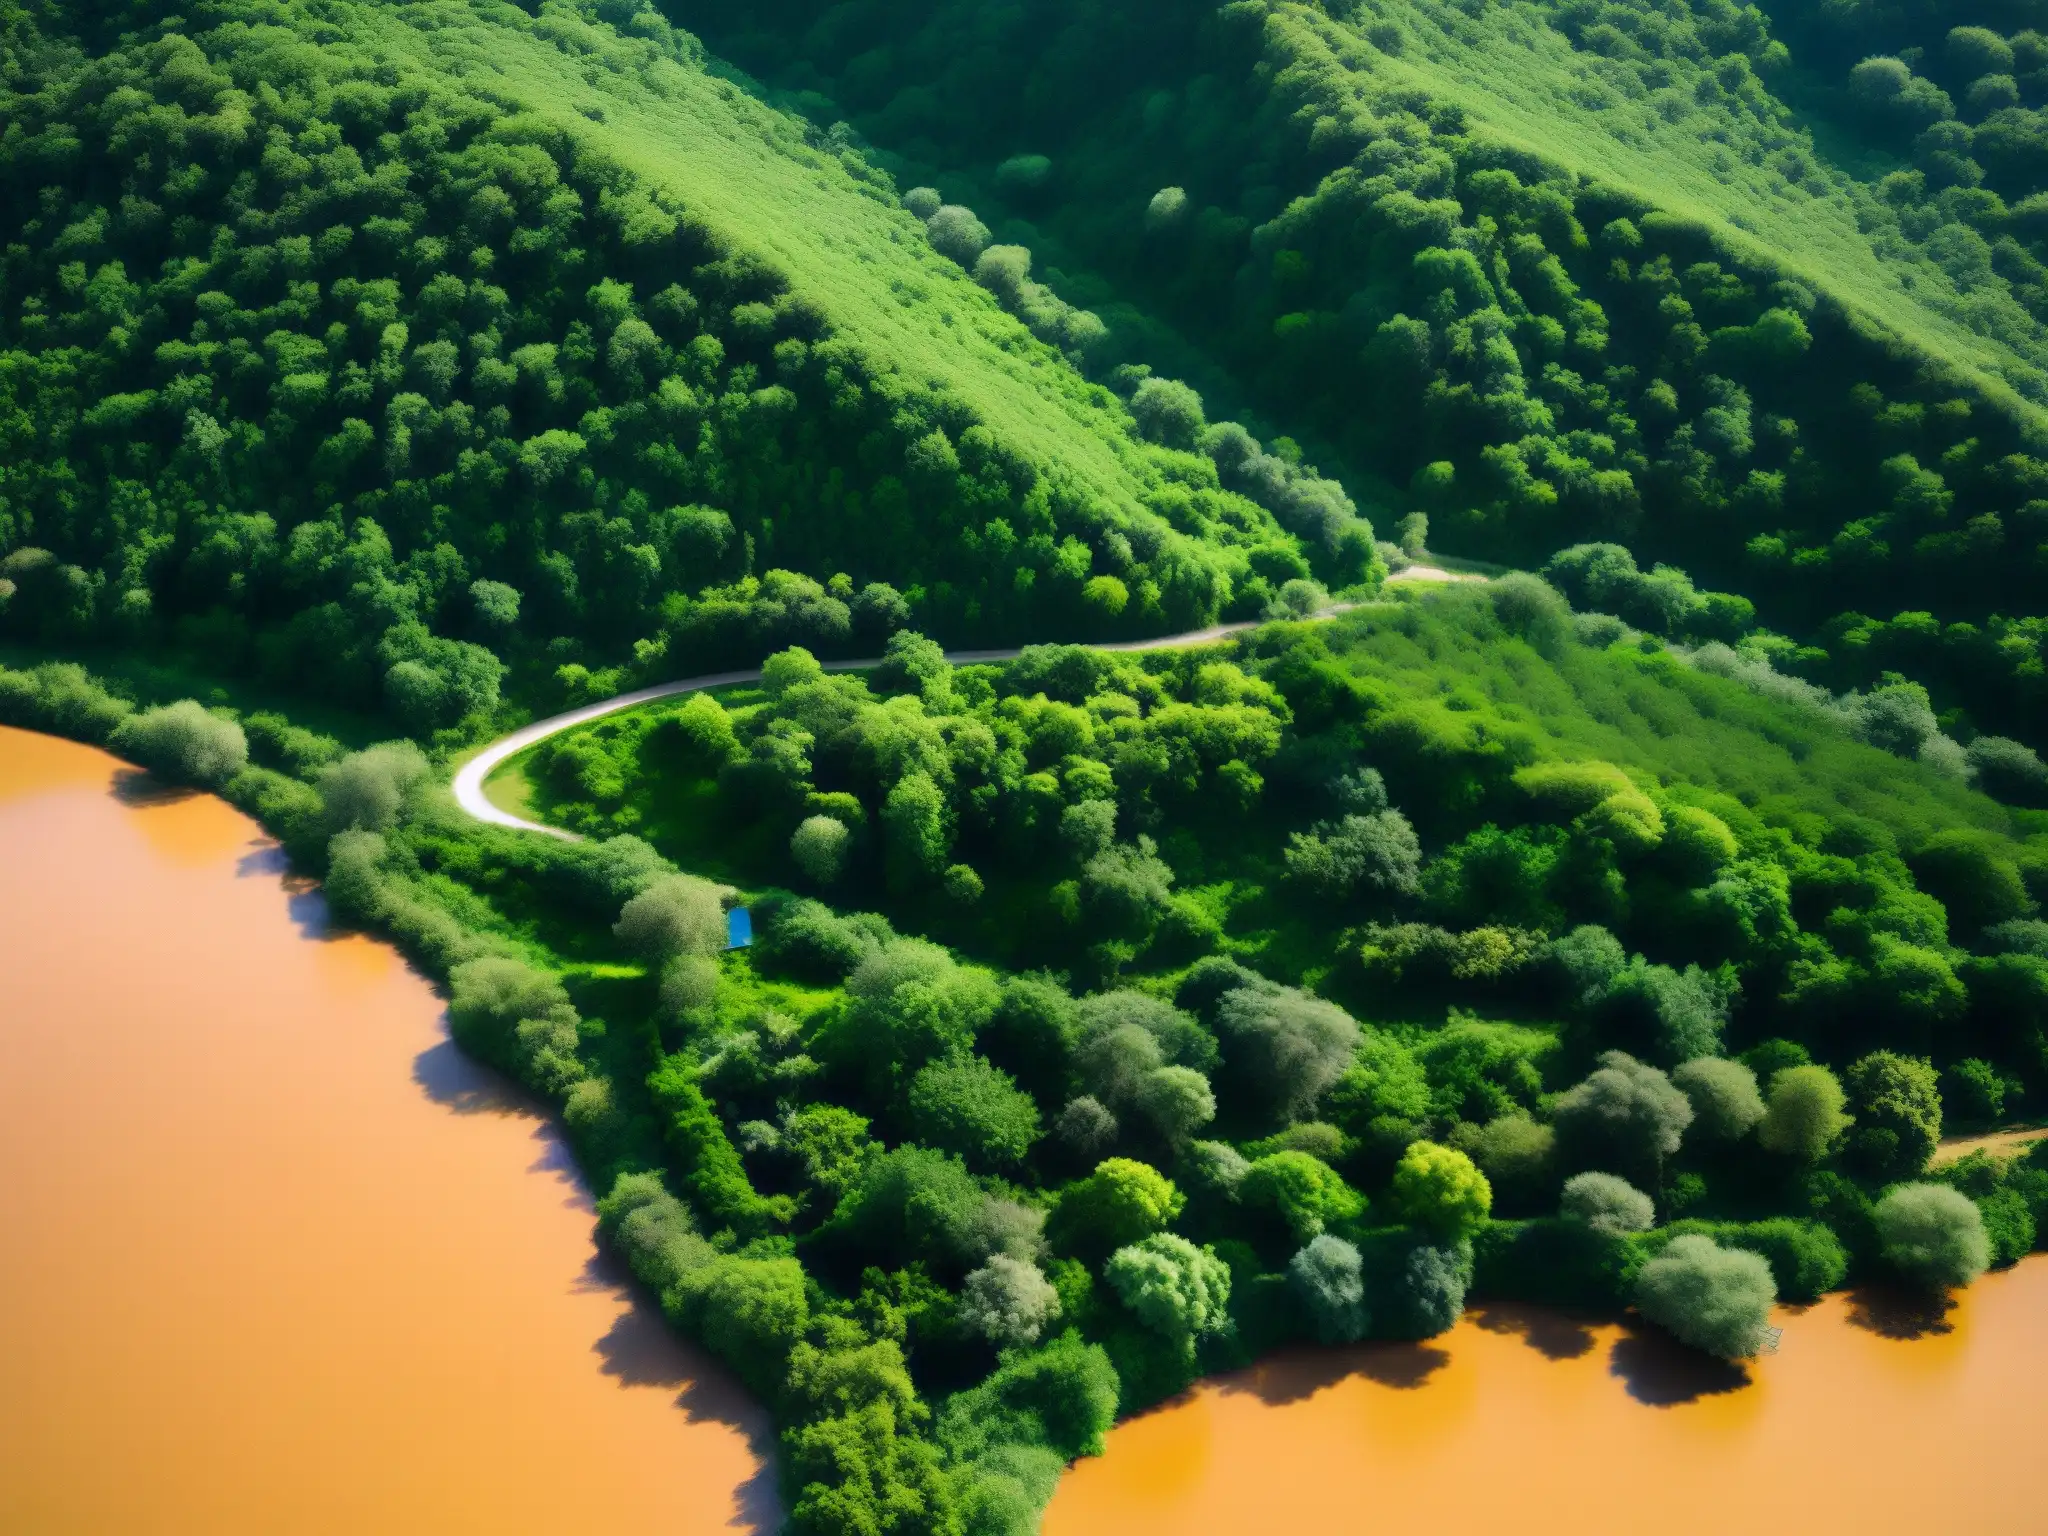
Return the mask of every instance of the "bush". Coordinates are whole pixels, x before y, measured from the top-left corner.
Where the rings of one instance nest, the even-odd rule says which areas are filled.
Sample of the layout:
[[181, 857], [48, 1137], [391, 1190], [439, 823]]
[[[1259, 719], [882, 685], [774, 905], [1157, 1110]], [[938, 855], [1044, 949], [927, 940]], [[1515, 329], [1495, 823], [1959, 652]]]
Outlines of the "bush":
[[758, 967], [771, 974], [781, 973], [816, 986], [842, 982], [895, 935], [885, 920], [871, 913], [842, 918], [820, 903], [800, 899], [774, 911], [757, 936], [752, 955]]
[[1361, 1338], [1369, 1326], [1360, 1252], [1353, 1244], [1324, 1233], [1298, 1250], [1288, 1265], [1288, 1280], [1318, 1340], [1326, 1344], [1349, 1343]]
[[1603, 1234], [1618, 1235], [1649, 1230], [1655, 1224], [1655, 1207], [1651, 1197], [1615, 1175], [1586, 1171], [1565, 1182], [1560, 1205], [1560, 1215]]
[[188, 699], [132, 715], [115, 728], [108, 741], [113, 749], [136, 760], [166, 782], [210, 789], [219, 789], [248, 764], [248, 744], [241, 725], [212, 714], [195, 701]]
[[1234, 1081], [1241, 1080], [1268, 1111], [1287, 1117], [1307, 1111], [1348, 1066], [1361, 1038], [1358, 1025], [1348, 1014], [1333, 1004], [1291, 989], [1264, 990], [1245, 987], [1226, 993], [1216, 1005], [1217, 1028]]
[[968, 209], [958, 205], [944, 205], [935, 210], [926, 220], [927, 233], [933, 248], [964, 267], [970, 267], [991, 241], [989, 229]]
[[1396, 1166], [1390, 1191], [1396, 1206], [1408, 1221], [1449, 1242], [1463, 1241], [1483, 1227], [1491, 1212], [1492, 1190], [1486, 1178], [1464, 1153], [1426, 1141], [1418, 1141], [1409, 1147]]
[[712, 956], [724, 950], [728, 934], [721, 887], [699, 877], [677, 874], [659, 878], [625, 903], [613, 928], [614, 935], [629, 949], [657, 964], [685, 955]]
[[1678, 1150], [1683, 1133], [1694, 1118], [1691, 1104], [1664, 1073], [1616, 1050], [1602, 1054], [1597, 1071], [1559, 1097], [1553, 1112], [1560, 1142], [1569, 1161], [1583, 1167], [1613, 1160], [1613, 1165], [1642, 1173], [1653, 1188], [1661, 1184], [1663, 1161]]
[[1282, 1150], [1251, 1162], [1238, 1188], [1238, 1198], [1247, 1209], [1261, 1213], [1282, 1228], [1294, 1244], [1302, 1244], [1321, 1234], [1331, 1222], [1354, 1220], [1364, 1212], [1365, 1202], [1330, 1166], [1307, 1152]]
[[889, 1270], [920, 1261], [940, 1276], [962, 1276], [999, 1251], [1024, 1260], [1033, 1257], [1038, 1243], [1037, 1215], [987, 1195], [958, 1159], [928, 1148], [907, 1144], [868, 1160], [817, 1239]]
[[1896, 1186], [1877, 1203], [1873, 1216], [1884, 1262], [1909, 1281], [1933, 1289], [1969, 1285], [1990, 1265], [1991, 1251], [1981, 1212], [1969, 1197], [1944, 1185], [1920, 1183]]
[[1387, 1331], [1398, 1338], [1421, 1339], [1433, 1337], [1450, 1329], [1461, 1316], [1473, 1276], [1473, 1254], [1471, 1244], [1444, 1246], [1424, 1243], [1408, 1247], [1379, 1310]]
[[708, 1347], [735, 1370], [751, 1391], [764, 1398], [778, 1396], [790, 1354], [802, 1338], [809, 1319], [803, 1271], [794, 1259], [752, 1259], [729, 1256], [687, 1274], [681, 1287], [681, 1309]]
[[1660, 1254], [1644, 1265], [1635, 1283], [1635, 1305], [1642, 1315], [1693, 1347], [1731, 1360], [1752, 1357], [1764, 1347], [1776, 1290], [1769, 1265], [1755, 1253], [1721, 1248], [1704, 1235], [1688, 1234], [1673, 1239]]
[[1220, 1331], [1227, 1325], [1231, 1283], [1230, 1270], [1209, 1248], [1198, 1249], [1186, 1239], [1170, 1233], [1158, 1233], [1117, 1250], [1105, 1265], [1104, 1276], [1126, 1308], [1185, 1358], [1192, 1359], [1198, 1338]]
[[1823, 1066], [1807, 1065], [1780, 1069], [1772, 1075], [1765, 1116], [1757, 1127], [1758, 1141], [1768, 1150], [1810, 1164], [1825, 1158], [1837, 1137], [1853, 1122], [1843, 1110], [1847, 1099], [1836, 1076]]
[[2014, 805], [2038, 807], [2048, 803], [2048, 766], [2033, 749], [2020, 742], [2005, 737], [1983, 736], [1972, 741], [1966, 750], [1967, 760], [1981, 788], [1990, 795]]
[[805, 876], [817, 885], [828, 886], [836, 883], [844, 872], [851, 842], [851, 834], [845, 823], [829, 816], [817, 815], [804, 820], [792, 835], [790, 845], [791, 856]]
[[1461, 1121], [1452, 1131], [1451, 1144], [1468, 1155], [1486, 1176], [1500, 1204], [1526, 1209], [1544, 1201], [1556, 1178], [1555, 1130], [1535, 1120], [1525, 1111], [1517, 1110], [1498, 1116], [1482, 1125]]
[[1085, 1259], [1098, 1257], [1162, 1231], [1180, 1213], [1185, 1201], [1172, 1182], [1149, 1165], [1131, 1159], [1113, 1158], [1103, 1161], [1088, 1177], [1067, 1186], [1061, 1193], [1048, 1224], [1048, 1236], [1055, 1247]]
[[1140, 1077], [1132, 1096], [1132, 1102], [1164, 1142], [1176, 1147], [1184, 1144], [1199, 1130], [1215, 1118], [1216, 1101], [1207, 1078], [1190, 1067], [1163, 1066]]
[[1853, 1143], [1873, 1172], [1882, 1177], [1905, 1177], [1922, 1172], [1939, 1144], [1941, 1132], [1941, 1104], [1937, 1076], [1930, 1062], [1877, 1050], [1852, 1063], [1843, 1079], [1857, 1127]]
[[909, 1091], [910, 1123], [919, 1142], [961, 1155], [971, 1166], [993, 1171], [1011, 1167], [1023, 1161], [1040, 1134], [1039, 1113], [1031, 1097], [1018, 1089], [1010, 1077], [979, 1056], [928, 1064], [916, 1074]]
[[407, 795], [430, 776], [431, 769], [423, 753], [410, 742], [389, 742], [364, 749], [322, 769], [317, 782], [330, 831], [385, 831], [396, 825]]
[[1711, 1057], [1701, 1057], [1681, 1064], [1672, 1074], [1672, 1081], [1686, 1096], [1693, 1109], [1696, 1132], [1723, 1143], [1738, 1140], [1756, 1126], [1765, 1116], [1765, 1104], [1754, 1072], [1741, 1062]]
[[1037, 1343], [1047, 1326], [1061, 1314], [1058, 1293], [1036, 1266], [1004, 1254], [995, 1254], [979, 1269], [969, 1273], [963, 1285], [958, 1318], [963, 1326], [1001, 1349], [1024, 1347]]

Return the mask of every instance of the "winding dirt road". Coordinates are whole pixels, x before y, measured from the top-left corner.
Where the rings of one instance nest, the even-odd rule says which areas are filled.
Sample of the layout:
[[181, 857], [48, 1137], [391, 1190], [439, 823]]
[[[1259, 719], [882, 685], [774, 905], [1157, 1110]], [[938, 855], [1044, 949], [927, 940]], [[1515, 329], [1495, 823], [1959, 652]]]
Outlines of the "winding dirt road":
[[[763, 675], [759, 668], [701, 675], [639, 689], [537, 721], [489, 745], [459, 769], [451, 786], [458, 804], [472, 816], [487, 823], [573, 841], [581, 840], [577, 834], [519, 817], [492, 804], [483, 790], [488, 776], [510, 758], [557, 733], [638, 705], [686, 693], [758, 682]], [[1113, 652], [1139, 652], [1204, 645], [1256, 628], [1263, 620], [1251, 620], [1215, 625], [1201, 630], [1143, 640], [1094, 644], [1091, 648]], [[1485, 580], [1419, 563], [1387, 577], [1388, 582]], [[948, 652], [947, 660], [956, 664], [1008, 661], [1020, 655], [1020, 648]], [[831, 672], [871, 670], [881, 664], [880, 658], [823, 662], [824, 669]], [[1312, 616], [1324, 621], [1360, 605], [1339, 602]]]
[[[491, 744], [461, 767], [451, 783], [456, 802], [473, 817], [488, 823], [574, 841], [578, 834], [519, 817], [492, 804], [484, 792], [485, 780], [505, 761], [557, 733], [648, 702], [707, 689], [737, 686], [759, 681], [763, 674], [759, 668], [701, 675], [639, 689], [537, 721]], [[1090, 648], [1106, 651], [1137, 652], [1194, 646], [1214, 642], [1257, 627], [1258, 621], [1240, 621], [1171, 636], [1135, 641], [1098, 644]], [[1014, 659], [1022, 652], [1017, 648], [948, 652], [947, 661], [961, 665]], [[881, 664], [881, 657], [823, 662], [827, 672], [871, 670]], [[1346, 604], [1315, 615], [1320, 620], [1353, 606]]]

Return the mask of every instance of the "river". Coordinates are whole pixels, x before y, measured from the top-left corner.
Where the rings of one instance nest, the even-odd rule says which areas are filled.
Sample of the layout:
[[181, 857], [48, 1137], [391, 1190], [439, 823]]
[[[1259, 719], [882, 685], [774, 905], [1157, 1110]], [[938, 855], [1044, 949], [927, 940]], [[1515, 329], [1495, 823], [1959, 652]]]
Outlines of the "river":
[[[777, 1521], [761, 1411], [633, 1299], [591, 1245], [591, 1207], [558, 1140], [519, 1098], [453, 1049], [431, 990], [383, 944], [328, 932], [317, 895], [295, 889], [259, 828], [215, 798], [160, 792], [101, 752], [0, 727], [0, 1421], [0, 1532], [51, 1533], [770, 1531]], [[1430, 1344], [1287, 1353], [1128, 1422], [1061, 1482], [1045, 1536], [1505, 1531], [1719, 1536], [1733, 1526], [1816, 1535], [2048, 1529], [2031, 1465], [2048, 1412], [2048, 1256], [1985, 1279], [1943, 1312], [1866, 1292], [1783, 1313], [1783, 1349], [1746, 1371], [1701, 1361], [1647, 1331], [1485, 1306]]]
[[1727, 1367], [1684, 1351], [1653, 1331], [1575, 1321], [1535, 1309], [1478, 1306], [1448, 1334], [1427, 1344], [1292, 1352], [1211, 1383], [1111, 1431], [1106, 1457], [1081, 1463], [1063, 1480], [1045, 1519], [1044, 1536], [1185, 1536], [1198, 1532], [1312, 1532], [1319, 1536], [1516, 1532], [1542, 1536], [1722, 1536], [1734, 1529], [1826, 1536], [2048, 1531], [2048, 1502], [2033, 1472], [2048, 1414], [2048, 1255], [1981, 1280], [1944, 1310], [1882, 1293], [1836, 1294], [1807, 1309], [1781, 1309], [1782, 1348], [1749, 1368]]
[[592, 1247], [592, 1209], [559, 1140], [517, 1095], [455, 1051], [432, 990], [384, 944], [328, 933], [318, 895], [295, 890], [258, 827], [216, 798], [163, 794], [101, 752], [0, 727], [0, 1532], [119, 1533], [771, 1531], [777, 1521], [762, 1413], [720, 1372], [676, 1341]]

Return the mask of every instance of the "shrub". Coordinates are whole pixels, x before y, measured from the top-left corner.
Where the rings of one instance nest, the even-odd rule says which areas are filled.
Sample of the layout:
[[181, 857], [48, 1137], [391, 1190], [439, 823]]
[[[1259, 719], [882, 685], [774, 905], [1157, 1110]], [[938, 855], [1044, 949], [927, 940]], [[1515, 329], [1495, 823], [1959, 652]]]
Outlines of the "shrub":
[[424, 754], [410, 742], [389, 742], [357, 752], [321, 770], [317, 783], [324, 804], [329, 830], [336, 832], [355, 830], [386, 831], [397, 823], [406, 796], [432, 772]]
[[1190, 387], [1178, 381], [1155, 377], [1142, 380], [1130, 402], [1130, 408], [1140, 433], [1147, 438], [1170, 447], [1191, 451], [1195, 449], [1205, 421], [1201, 397]]
[[816, 815], [805, 819], [791, 836], [790, 854], [803, 874], [817, 885], [828, 886], [836, 883], [844, 872], [851, 842], [851, 834], [844, 822], [825, 815]]
[[1131, 1159], [1113, 1158], [1101, 1162], [1089, 1176], [1064, 1188], [1048, 1223], [1048, 1235], [1056, 1247], [1084, 1258], [1097, 1257], [1162, 1231], [1180, 1212], [1185, 1202], [1173, 1183], [1151, 1166]]
[[1249, 1209], [1260, 1212], [1283, 1228], [1294, 1244], [1304, 1243], [1323, 1232], [1331, 1222], [1351, 1220], [1361, 1215], [1366, 1203], [1333, 1168], [1307, 1152], [1282, 1150], [1251, 1162], [1237, 1190], [1240, 1201]]
[[1057, 1142], [1078, 1161], [1085, 1162], [1094, 1159], [1114, 1145], [1120, 1133], [1120, 1126], [1115, 1116], [1093, 1096], [1082, 1095], [1069, 1102], [1054, 1121], [1053, 1134]]
[[999, 1251], [1018, 1258], [1031, 1258], [1038, 1242], [1035, 1212], [1018, 1221], [1008, 1203], [988, 1196], [958, 1159], [925, 1147], [905, 1145], [866, 1160], [818, 1238], [890, 1269], [921, 1261], [939, 1275], [962, 1276]]
[[1652, 1198], [1617, 1176], [1599, 1172], [1587, 1172], [1576, 1175], [1565, 1183], [1560, 1204], [1560, 1215], [1603, 1234], [1616, 1235], [1649, 1230], [1655, 1223], [1655, 1208]]
[[965, 1278], [958, 1316], [962, 1325], [1002, 1349], [1022, 1347], [1037, 1343], [1046, 1327], [1061, 1314], [1058, 1293], [1036, 1266], [1004, 1254], [997, 1254]]
[[781, 1386], [789, 1356], [802, 1337], [809, 1318], [803, 1271], [795, 1259], [758, 1259], [724, 1257], [687, 1275], [682, 1286], [681, 1307], [709, 1348], [735, 1370], [752, 1391], [763, 1397], [774, 1397]]
[[2048, 803], [2048, 766], [2033, 749], [2020, 742], [2005, 737], [1981, 736], [1971, 742], [1965, 752], [1981, 789], [1997, 798], [2021, 806], [2037, 807]]
[[1359, 1025], [1336, 1005], [1291, 989], [1266, 990], [1243, 987], [1225, 994], [1216, 1006], [1217, 1027], [1230, 1068], [1269, 1110], [1286, 1117], [1308, 1110], [1348, 1066], [1360, 1040]]
[[1941, 1129], [1941, 1102], [1936, 1074], [1930, 1062], [1879, 1050], [1863, 1057], [1849, 1067], [1843, 1081], [1857, 1126], [1855, 1144], [1875, 1173], [1888, 1177], [1902, 1177], [1922, 1172], [1939, 1144]]
[[1361, 1338], [1369, 1325], [1360, 1252], [1354, 1245], [1329, 1234], [1322, 1234], [1298, 1250], [1288, 1265], [1288, 1281], [1318, 1340], [1327, 1344], [1347, 1343]]
[[1691, 1104], [1664, 1073], [1616, 1050], [1602, 1054], [1597, 1071], [1559, 1097], [1553, 1113], [1560, 1141], [1570, 1159], [1582, 1166], [1612, 1158], [1630, 1171], [1641, 1171], [1653, 1187], [1661, 1183], [1662, 1161], [1676, 1151], [1693, 1115]]
[[1971, 1198], [1945, 1185], [1921, 1183], [1896, 1186], [1877, 1203], [1873, 1216], [1884, 1262], [1910, 1281], [1934, 1289], [1968, 1285], [1990, 1265], [1991, 1251], [1981, 1212]]
[[1408, 1148], [1396, 1166], [1391, 1187], [1393, 1202], [1407, 1220], [1450, 1242], [1465, 1240], [1483, 1226], [1491, 1213], [1492, 1191], [1486, 1177], [1463, 1152], [1421, 1140]]
[[723, 951], [728, 937], [722, 887], [698, 877], [676, 873], [656, 880], [625, 903], [612, 930], [623, 945], [658, 964], [682, 955], [711, 956]]
[[1701, 1057], [1681, 1064], [1672, 1074], [1672, 1081], [1686, 1096], [1693, 1109], [1696, 1131], [1721, 1142], [1741, 1139], [1764, 1118], [1765, 1106], [1755, 1073], [1743, 1063], [1715, 1057]]
[[1526, 1111], [1517, 1110], [1498, 1116], [1482, 1125], [1461, 1121], [1451, 1132], [1451, 1144], [1471, 1157], [1493, 1186], [1497, 1199], [1504, 1205], [1527, 1207], [1540, 1201], [1554, 1184], [1556, 1158], [1554, 1129], [1533, 1119]]
[[1398, 1266], [1383, 1309], [1388, 1331], [1399, 1338], [1424, 1339], [1443, 1333], [1453, 1326], [1461, 1315], [1473, 1275], [1473, 1253], [1470, 1243], [1445, 1246], [1424, 1243], [1410, 1246]]
[[1041, 1133], [1037, 1106], [1008, 1075], [979, 1056], [928, 1064], [915, 1075], [908, 1094], [912, 1127], [919, 1142], [961, 1155], [972, 1166], [994, 1171], [1021, 1163]]
[[964, 267], [971, 267], [982, 251], [989, 245], [991, 237], [988, 228], [967, 208], [957, 205], [944, 205], [933, 211], [926, 221], [926, 230], [933, 248]]
[[212, 714], [195, 701], [189, 699], [148, 710], [123, 720], [113, 731], [108, 743], [114, 750], [135, 759], [166, 782], [217, 790], [247, 765], [249, 748], [241, 725]]
[[1643, 1316], [1694, 1347], [1730, 1360], [1755, 1356], [1765, 1343], [1776, 1292], [1769, 1265], [1755, 1253], [1721, 1248], [1704, 1235], [1688, 1234], [1673, 1239], [1662, 1252], [1643, 1266], [1635, 1284], [1635, 1304]]
[[1230, 1269], [1208, 1248], [1198, 1249], [1186, 1239], [1170, 1233], [1159, 1233], [1118, 1249], [1105, 1264], [1104, 1276], [1126, 1308], [1189, 1360], [1200, 1336], [1221, 1331], [1227, 1324], [1231, 1286]]
[[1812, 1164], [1823, 1159], [1837, 1138], [1853, 1121], [1843, 1110], [1847, 1099], [1834, 1073], [1816, 1064], [1782, 1068], [1772, 1075], [1765, 1114], [1757, 1129], [1759, 1142], [1768, 1150]]
[[1164, 1141], [1173, 1146], [1183, 1145], [1200, 1129], [1216, 1117], [1216, 1101], [1207, 1078], [1190, 1067], [1163, 1066], [1140, 1077], [1132, 1094], [1132, 1103]]

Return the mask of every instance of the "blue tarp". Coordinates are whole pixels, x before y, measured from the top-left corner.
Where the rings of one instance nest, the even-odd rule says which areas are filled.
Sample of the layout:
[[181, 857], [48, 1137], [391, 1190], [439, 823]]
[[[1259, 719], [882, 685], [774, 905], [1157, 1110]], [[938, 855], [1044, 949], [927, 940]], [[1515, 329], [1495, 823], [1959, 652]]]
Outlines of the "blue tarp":
[[731, 910], [728, 914], [728, 948], [750, 947], [752, 940], [752, 925], [749, 911], [742, 906]]

